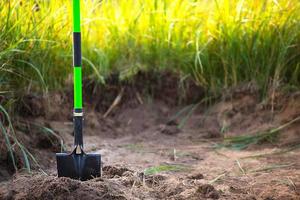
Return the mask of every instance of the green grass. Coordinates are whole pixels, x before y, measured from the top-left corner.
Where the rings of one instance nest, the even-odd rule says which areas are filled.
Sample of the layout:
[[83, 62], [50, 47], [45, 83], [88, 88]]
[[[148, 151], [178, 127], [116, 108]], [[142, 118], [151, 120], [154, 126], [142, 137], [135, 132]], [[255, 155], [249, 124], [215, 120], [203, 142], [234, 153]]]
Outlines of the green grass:
[[152, 175], [164, 172], [174, 172], [183, 171], [187, 170], [187, 167], [180, 165], [158, 165], [160, 166], [156, 166], [148, 168], [145, 169], [144, 172], [145, 175]]
[[268, 153], [263, 153], [247, 156], [240, 158], [243, 159], [254, 159], [266, 157], [271, 156], [279, 155], [283, 154], [288, 153], [295, 150], [300, 148], [300, 147], [299, 143], [298, 145], [292, 145], [289, 147], [284, 149], [276, 150], [272, 152]]
[[294, 123], [299, 121], [300, 117], [298, 117], [284, 124], [274, 128], [269, 129], [264, 131], [260, 131], [254, 134], [243, 134], [236, 136], [229, 136], [224, 138], [224, 143], [220, 145], [216, 145], [219, 147], [227, 147], [232, 148], [237, 150], [241, 150], [246, 148], [250, 145], [255, 144], [260, 144], [264, 142], [274, 143], [281, 132], [281, 131], [289, 126]]
[[[2, 135], [4, 139], [4, 143], [6, 147], [8, 154], [13, 165], [14, 170], [18, 170], [18, 164], [15, 157], [16, 151], [19, 151], [23, 160], [24, 166], [24, 168], [26, 168], [28, 172], [31, 172], [31, 168], [30, 159], [35, 165], [39, 166], [36, 160], [33, 155], [29, 152], [25, 146], [20, 143], [13, 127], [11, 119], [5, 108], [0, 105], [0, 112], [4, 114], [4, 118], [3, 121], [0, 121], [0, 128]], [[5, 121], [8, 125], [6, 127], [4, 123]]]
[[[153, 70], [170, 69], [192, 77], [209, 91], [215, 93], [224, 88], [244, 82], [254, 80], [258, 82], [264, 91], [271, 86], [277, 86], [280, 82], [299, 86], [300, 68], [300, 15], [300, 2], [296, 0], [268, 1], [232, 0], [217, 0], [213, 1], [201, 0], [196, 1], [186, 0], [119, 0], [105, 0], [103, 1], [82, 1], [82, 6], [84, 74], [100, 82], [110, 73], [117, 72], [123, 77], [129, 77], [139, 70]], [[1, 91], [21, 92], [42, 91], [61, 88], [71, 72], [71, 32], [71, 1], [52, 2], [48, 1], [41, 1], [37, 4], [34, 0], [22, 1], [1, 1], [0, 6], [0, 43], [0, 69]]]
[[[0, 115], [0, 134], [1, 132], [0, 142], [4, 142], [8, 155], [10, 159], [9, 159], [12, 163], [13, 168], [16, 172], [20, 167], [24, 168], [30, 173], [32, 169], [32, 164], [36, 168], [40, 168], [39, 164], [36, 159], [31, 153], [18, 139], [18, 137], [13, 126], [13, 123], [9, 114], [6, 109], [2, 106], [0, 104], [0, 113], [3, 115]], [[53, 136], [60, 140], [61, 151], [65, 150], [65, 146], [61, 137], [56, 134], [52, 129], [36, 124], [31, 124], [33, 125], [40, 129], [42, 133], [47, 135], [48, 136]], [[23, 165], [17, 161], [16, 156], [16, 154], [20, 154], [19, 155], [22, 160]], [[4, 153], [5, 151], [2, 152], [2, 149], [0, 149], [0, 153]], [[54, 142], [49, 139], [49, 141]], [[46, 173], [42, 171], [41, 168], [41, 172]]]

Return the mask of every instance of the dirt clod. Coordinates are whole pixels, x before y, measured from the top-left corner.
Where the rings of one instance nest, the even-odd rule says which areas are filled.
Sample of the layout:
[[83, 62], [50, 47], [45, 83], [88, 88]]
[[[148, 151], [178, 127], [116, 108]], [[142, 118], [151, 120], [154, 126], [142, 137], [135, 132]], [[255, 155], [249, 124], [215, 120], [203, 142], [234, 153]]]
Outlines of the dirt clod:
[[113, 166], [104, 166], [102, 170], [103, 172], [103, 176], [108, 178], [112, 178], [116, 176], [119, 176], [120, 177], [124, 175], [127, 175], [126, 171], [127, 172], [132, 172], [132, 171], [124, 167], [120, 167], [120, 168]]
[[145, 179], [146, 183], [148, 187], [152, 187], [159, 186], [163, 180], [164, 181], [166, 178], [166, 177], [162, 175], [149, 175], [151, 176], [147, 176]]
[[220, 196], [218, 191], [211, 185], [209, 184], [205, 184], [200, 186], [199, 186], [197, 190], [197, 192], [201, 194], [202, 196], [206, 198], [219, 199], [219, 195]]

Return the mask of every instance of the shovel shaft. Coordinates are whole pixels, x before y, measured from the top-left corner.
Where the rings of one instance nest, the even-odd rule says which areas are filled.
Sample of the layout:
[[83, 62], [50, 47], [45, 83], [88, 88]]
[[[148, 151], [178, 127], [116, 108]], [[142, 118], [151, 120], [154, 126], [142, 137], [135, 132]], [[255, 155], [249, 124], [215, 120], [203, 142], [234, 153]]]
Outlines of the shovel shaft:
[[81, 42], [80, 17], [80, 0], [73, 0], [73, 55], [74, 77], [74, 120], [73, 118], [74, 124], [74, 138], [75, 136], [74, 145], [76, 146], [80, 145], [79, 146], [83, 147], [82, 124], [83, 119], [82, 100], [82, 63]]
[[73, 55], [74, 75], [74, 108], [77, 109], [82, 109], [82, 63], [81, 42], [80, 21], [80, 0], [73, 0], [73, 51]]
[[74, 124], [74, 143], [75, 147], [71, 153], [56, 153], [58, 177], [67, 177], [84, 181], [90, 179], [101, 176], [101, 154], [86, 154], [83, 150], [83, 126], [82, 91], [82, 67], [81, 44], [80, 19], [80, 0], [73, 0], [73, 47], [74, 79], [74, 114], [73, 118]]

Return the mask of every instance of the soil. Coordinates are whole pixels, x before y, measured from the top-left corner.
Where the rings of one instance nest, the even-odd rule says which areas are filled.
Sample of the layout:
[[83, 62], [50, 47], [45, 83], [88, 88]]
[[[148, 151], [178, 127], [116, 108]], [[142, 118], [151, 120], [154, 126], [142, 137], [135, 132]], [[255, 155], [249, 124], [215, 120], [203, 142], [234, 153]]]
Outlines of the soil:
[[[55, 153], [60, 151], [62, 140], [67, 150], [71, 151], [73, 141], [71, 115], [70, 92], [50, 94], [45, 101], [33, 96], [26, 98], [26, 104], [34, 108], [37, 103], [40, 110], [29, 112], [24, 105], [20, 107], [25, 110], [17, 119], [16, 134], [38, 161], [41, 169], [34, 165], [32, 173], [28, 173], [23, 169], [24, 163], [16, 150], [16, 155], [20, 157], [17, 172], [12, 168], [10, 159], [0, 142], [1, 157], [0, 162], [0, 199], [115, 199], [169, 199], [181, 200], [185, 199], [264, 200], [295, 200], [300, 199], [300, 126], [299, 120], [281, 131], [275, 142], [268, 141], [250, 145], [244, 149], [222, 148], [223, 138], [247, 134], [254, 135], [258, 132], [275, 128], [296, 118], [300, 113], [300, 95], [296, 93], [288, 95], [276, 94], [277, 98], [260, 102], [257, 89], [252, 83], [235, 88], [227, 92], [211, 106], [202, 105], [194, 106], [193, 112], [177, 117], [179, 112], [187, 109], [193, 103], [201, 101], [197, 98], [190, 101], [171, 98], [178, 95], [176, 90], [169, 90], [172, 80], [166, 82], [163, 87], [157, 86], [150, 96], [146, 92], [141, 90], [142, 86], [129, 84], [122, 84], [112, 79], [109, 88], [100, 88], [87, 81], [85, 85], [89, 97], [85, 109], [85, 124], [84, 139], [86, 151], [102, 154], [102, 177], [83, 182], [66, 178], [57, 178], [56, 169]], [[203, 90], [190, 83], [186, 94], [190, 95], [194, 90], [198, 90], [199, 98], [203, 98]], [[53, 130], [53, 134], [46, 134], [42, 127], [47, 127]], [[100, 91], [110, 91], [105, 99]], [[159, 95], [160, 91], [168, 95], [166, 99]], [[49, 110], [55, 104], [61, 108]], [[116, 97], [121, 94], [122, 98], [116, 103]], [[114, 101], [115, 106], [107, 113]], [[139, 75], [140, 80], [146, 75]], [[98, 98], [98, 94], [106, 100]]]

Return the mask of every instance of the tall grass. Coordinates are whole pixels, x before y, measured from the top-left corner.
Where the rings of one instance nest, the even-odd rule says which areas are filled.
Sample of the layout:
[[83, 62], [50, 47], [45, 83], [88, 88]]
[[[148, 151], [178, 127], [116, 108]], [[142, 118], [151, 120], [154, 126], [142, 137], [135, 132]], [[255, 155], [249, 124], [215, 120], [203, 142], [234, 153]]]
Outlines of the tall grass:
[[[27, 148], [20, 143], [15, 132], [11, 119], [9, 115], [3, 106], [0, 105], [0, 111], [2, 115], [3, 113], [3, 120], [0, 120], [0, 131], [2, 136], [0, 139], [1, 143], [2, 141], [2, 137], [8, 153], [8, 156], [10, 159], [14, 170], [18, 170], [18, 167], [22, 167], [17, 161], [15, 157], [16, 151], [19, 151], [23, 159], [23, 163], [25, 169], [26, 168], [28, 172], [31, 172], [31, 166], [30, 161], [32, 161], [35, 165], [39, 166], [35, 158], [27, 149]], [[9, 125], [5, 126], [5, 121]]]
[[[85, 74], [99, 80], [113, 72], [120, 72], [122, 77], [127, 77], [142, 69], [151, 69], [158, 70], [168, 68], [191, 76], [199, 83], [211, 91], [215, 91], [246, 81], [256, 80], [265, 91], [271, 84], [285, 83], [299, 85], [300, 69], [300, 2], [296, 0], [284, 0], [280, 1], [272, 0], [259, 1], [241, 0], [217, 0], [213, 1], [203, 0], [114, 0], [90, 1], [84, 0], [82, 4], [83, 42]], [[71, 1], [33, 1], [5, 0], [0, 2], [0, 53], [1, 75], [1, 88], [6, 85], [5, 90], [22, 90], [29, 91], [36, 88], [45, 90], [62, 86], [71, 71], [71, 20]]]

